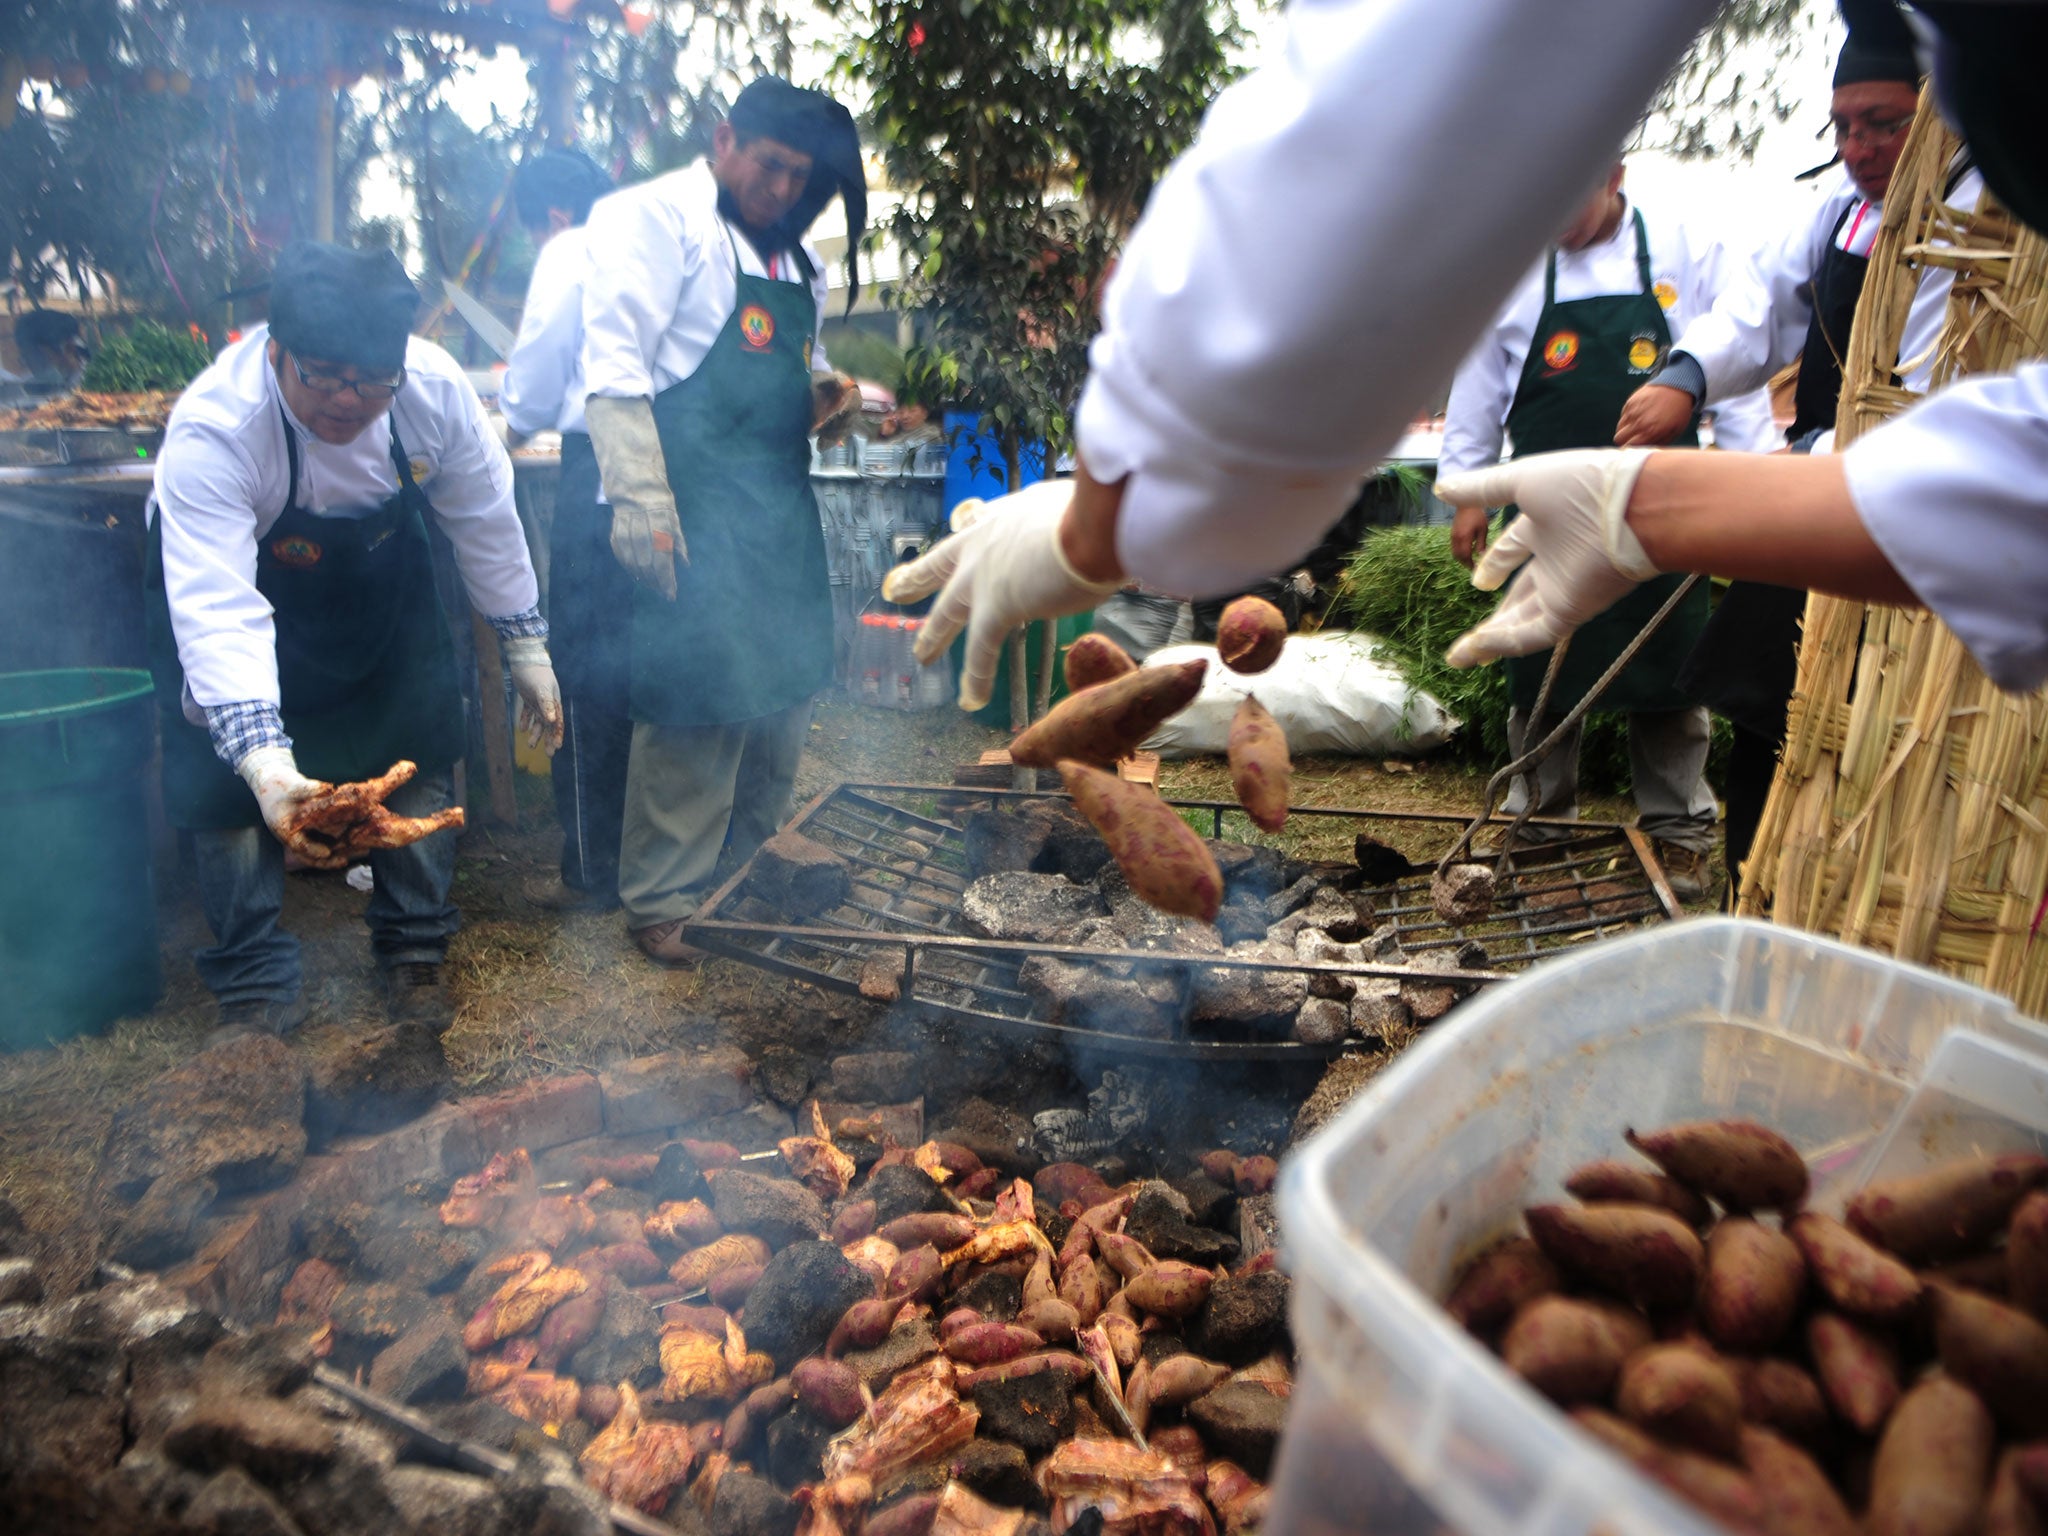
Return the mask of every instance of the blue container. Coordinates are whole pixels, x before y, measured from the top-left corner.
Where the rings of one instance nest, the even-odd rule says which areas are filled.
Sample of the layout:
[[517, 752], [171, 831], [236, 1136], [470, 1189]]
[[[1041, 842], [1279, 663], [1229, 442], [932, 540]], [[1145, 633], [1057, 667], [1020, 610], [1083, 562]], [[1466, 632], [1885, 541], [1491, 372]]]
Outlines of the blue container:
[[949, 411], [943, 416], [948, 448], [943, 507], [948, 515], [960, 501], [973, 497], [991, 499], [1046, 478], [1046, 457], [1043, 443], [1026, 445], [1020, 456], [1020, 486], [1010, 487], [1005, 484], [1006, 467], [994, 433], [976, 433], [977, 412]]

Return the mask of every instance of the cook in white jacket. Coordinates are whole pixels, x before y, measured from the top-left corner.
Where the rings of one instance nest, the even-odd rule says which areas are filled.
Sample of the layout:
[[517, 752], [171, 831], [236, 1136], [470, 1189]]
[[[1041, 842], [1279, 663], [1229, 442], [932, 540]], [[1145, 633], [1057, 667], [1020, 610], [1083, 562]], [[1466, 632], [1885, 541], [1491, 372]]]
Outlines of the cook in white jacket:
[[[513, 503], [510, 463], [460, 369], [442, 349], [408, 334], [418, 298], [394, 255], [300, 241], [281, 253], [272, 281], [271, 320], [222, 353], [183, 393], [170, 418], [152, 497], [146, 603], [163, 741], [166, 806], [175, 824], [193, 831], [201, 900], [216, 943], [195, 957], [202, 978], [219, 998], [223, 1028], [286, 1031], [305, 1019], [298, 942], [280, 929], [285, 847], [323, 865], [334, 855], [304, 828], [340, 784], [378, 777], [402, 759], [418, 764], [418, 775], [389, 798], [392, 811], [418, 817], [448, 806], [467, 731], [451, 640], [432, 577], [425, 520], [430, 515], [450, 540], [470, 603], [496, 627], [531, 729], [558, 739], [561, 715], [530, 561]], [[452, 1016], [440, 965], [458, 916], [448, 899], [456, 839], [450, 830], [368, 857], [377, 882], [366, 915], [391, 1017], [444, 1028]]]

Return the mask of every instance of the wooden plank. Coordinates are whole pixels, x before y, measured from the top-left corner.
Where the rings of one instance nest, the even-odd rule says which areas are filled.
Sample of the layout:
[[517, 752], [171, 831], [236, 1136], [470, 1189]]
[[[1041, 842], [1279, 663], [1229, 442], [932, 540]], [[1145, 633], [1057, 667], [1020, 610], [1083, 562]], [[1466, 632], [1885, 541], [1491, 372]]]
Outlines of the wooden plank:
[[507, 714], [503, 667], [497, 634], [483, 617], [472, 612], [472, 627], [476, 651], [490, 819], [497, 824], [516, 829], [518, 822], [517, 798], [514, 783], [511, 729]]

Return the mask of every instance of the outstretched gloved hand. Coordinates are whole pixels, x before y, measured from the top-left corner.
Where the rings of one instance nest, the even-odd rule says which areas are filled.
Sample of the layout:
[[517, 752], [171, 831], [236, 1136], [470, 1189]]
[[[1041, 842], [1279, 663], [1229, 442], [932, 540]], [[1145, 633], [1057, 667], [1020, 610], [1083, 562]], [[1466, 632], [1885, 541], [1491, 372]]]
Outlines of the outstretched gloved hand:
[[281, 843], [310, 867], [339, 870], [371, 850], [400, 848], [443, 829], [462, 827], [465, 817], [459, 806], [423, 818], [395, 817], [381, 802], [416, 775], [416, 764], [402, 760], [380, 777], [339, 786], [301, 775], [289, 747], [263, 747], [246, 754], [236, 768], [255, 796], [267, 826]]
[[1059, 545], [1060, 525], [1073, 496], [1072, 480], [1043, 481], [980, 506], [971, 522], [955, 517], [955, 532], [917, 561], [893, 569], [883, 583], [883, 598], [894, 603], [912, 603], [936, 590], [941, 593], [920, 631], [914, 654], [923, 665], [932, 663], [964, 628], [968, 641], [957, 702], [964, 711], [987, 705], [1004, 642], [1010, 631], [1035, 619], [1050, 619], [1087, 609], [1119, 587], [1119, 581], [1092, 582], [1077, 573]]
[[563, 744], [564, 718], [560, 689], [544, 639], [524, 635], [500, 642], [515, 691], [520, 697], [519, 726], [526, 731], [529, 745], [543, 746], [550, 756]]
[[1471, 580], [1482, 590], [1499, 589], [1518, 568], [1523, 574], [1488, 620], [1456, 639], [1445, 658], [1453, 666], [1466, 667], [1546, 649], [1627, 594], [1636, 585], [1660, 574], [1625, 521], [1628, 504], [1649, 449], [1591, 449], [1537, 455], [1485, 470], [1446, 476], [1434, 488], [1439, 499], [1460, 508], [1516, 504], [1520, 513], [1480, 559]]

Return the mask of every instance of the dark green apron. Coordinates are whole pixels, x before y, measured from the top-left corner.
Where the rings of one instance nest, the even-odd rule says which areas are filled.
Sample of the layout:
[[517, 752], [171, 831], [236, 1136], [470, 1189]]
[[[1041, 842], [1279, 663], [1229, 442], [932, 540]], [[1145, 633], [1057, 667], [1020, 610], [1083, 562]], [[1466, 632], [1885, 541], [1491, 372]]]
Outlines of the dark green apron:
[[643, 585], [633, 589], [630, 712], [634, 720], [674, 726], [723, 725], [760, 718], [804, 703], [829, 681], [832, 662], [832, 611], [824, 537], [810, 481], [811, 359], [817, 314], [808, 264], [798, 253], [799, 282], [752, 276], [740, 269], [735, 247], [736, 299], [732, 314], [695, 372], [655, 397], [653, 411], [688, 554], [673, 603]]
[[[1639, 210], [1632, 210], [1640, 292], [1559, 302], [1555, 296], [1556, 252], [1552, 250], [1546, 270], [1544, 302], [1506, 423], [1516, 457], [1569, 449], [1611, 447], [1625, 402], [1663, 363], [1670, 343], [1669, 329], [1654, 290], [1645, 228]], [[1700, 583], [1601, 696], [1598, 708], [1620, 711], [1680, 710], [1691, 703], [1677, 687], [1677, 674], [1709, 615], [1707, 583]], [[1545, 711], [1553, 716], [1568, 711], [1600, 677], [1684, 578], [1674, 575], [1648, 582], [1574, 633]], [[1524, 711], [1532, 710], [1550, 659], [1548, 650], [1506, 662], [1512, 703]], [[1697, 447], [1696, 418], [1671, 446]]]
[[[425, 519], [431, 505], [416, 483], [393, 421], [390, 452], [401, 488], [375, 511], [361, 518], [314, 514], [297, 505], [299, 458], [294, 431], [283, 420], [289, 484], [285, 509], [257, 546], [256, 587], [273, 607], [281, 712], [301, 773], [340, 784], [382, 774], [401, 758], [416, 762], [423, 773], [446, 770], [465, 749], [464, 708], [445, 614], [436, 592]], [[255, 796], [215, 752], [208, 731], [187, 721], [181, 707], [184, 683], [164, 591], [160, 517], [151, 520], [145, 571], [146, 624], [162, 739], [166, 811], [173, 825], [196, 831], [262, 825]]]

